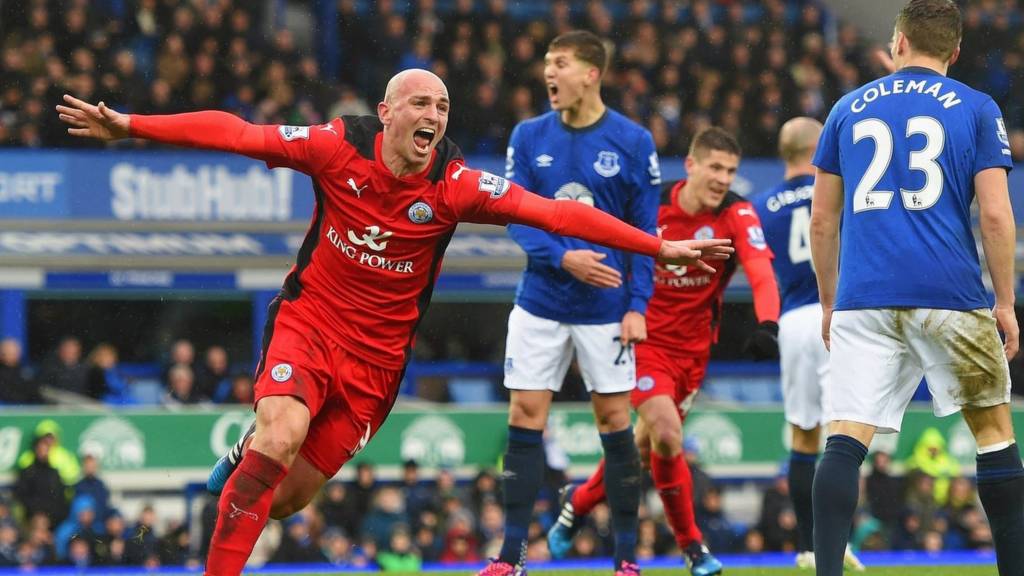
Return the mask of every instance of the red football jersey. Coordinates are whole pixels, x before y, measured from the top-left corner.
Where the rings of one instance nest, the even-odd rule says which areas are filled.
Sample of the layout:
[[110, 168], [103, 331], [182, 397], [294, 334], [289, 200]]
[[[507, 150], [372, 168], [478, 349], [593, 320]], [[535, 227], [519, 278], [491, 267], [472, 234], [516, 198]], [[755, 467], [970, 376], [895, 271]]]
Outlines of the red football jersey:
[[673, 240], [723, 238], [731, 239], [736, 251], [733, 258], [723, 261], [708, 261], [717, 270], [712, 274], [694, 267], [656, 264], [654, 290], [647, 312], [648, 343], [666, 349], [674, 354], [693, 355], [707, 354], [713, 342], [717, 340], [718, 326], [724, 291], [738, 265], [759, 258], [772, 258], [773, 254], [766, 244], [760, 222], [751, 204], [737, 194], [729, 192], [717, 210], [693, 215], [682, 210], [678, 203], [678, 192], [687, 184], [684, 180], [666, 184], [658, 217], [658, 232], [663, 239]]
[[380, 161], [381, 123], [374, 117], [344, 117], [324, 125], [304, 127], [263, 126], [268, 149], [276, 139], [278, 154], [266, 161], [270, 167], [285, 166], [310, 174], [318, 202], [296, 263], [284, 284], [283, 297], [293, 301], [301, 312], [349, 350], [378, 365], [391, 368], [404, 366], [417, 322], [428, 303], [445, 249], [459, 221], [506, 224], [521, 199], [522, 189], [501, 178], [465, 168], [459, 148], [446, 138], [438, 145], [431, 163], [422, 173], [398, 178]]

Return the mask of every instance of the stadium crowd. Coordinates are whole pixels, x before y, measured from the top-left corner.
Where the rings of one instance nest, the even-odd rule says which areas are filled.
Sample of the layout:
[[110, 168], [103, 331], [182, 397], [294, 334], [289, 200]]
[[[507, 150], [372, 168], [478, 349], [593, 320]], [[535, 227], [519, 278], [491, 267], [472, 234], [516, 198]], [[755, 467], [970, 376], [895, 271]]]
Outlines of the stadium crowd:
[[144, 385], [127, 376], [118, 362], [118, 349], [105, 341], [95, 344], [87, 355], [83, 355], [83, 345], [79, 338], [65, 335], [56, 345], [53, 351], [34, 367], [25, 363], [20, 343], [12, 338], [0, 339], [0, 404], [25, 405], [52, 403], [78, 403], [91, 400], [113, 405], [150, 404], [158, 403], [170, 409], [189, 405], [236, 404], [250, 405], [253, 401], [253, 379], [250, 370], [233, 370], [224, 346], [209, 346], [201, 359], [197, 359], [194, 343], [186, 339], [174, 340], [159, 373], [159, 384], [163, 390], [153, 397], [146, 397], [139, 389]]
[[[287, 28], [272, 26], [277, 19], [260, 9], [276, 3], [172, 0], [36, 0], [0, 1], [0, 72], [6, 80], [0, 94], [0, 145], [24, 147], [90, 147], [97, 143], [68, 137], [51, 109], [65, 92], [127, 112], [166, 113], [209, 108], [227, 109], [255, 123], [314, 124], [344, 114], [372, 114], [381, 87], [396, 70], [413, 67], [432, 69], [447, 82], [457, 113], [452, 115], [448, 132], [469, 154], [502, 154], [512, 125], [547, 109], [542, 72], [543, 48], [554, 35], [576, 27], [591, 29], [613, 44], [613, 60], [604, 86], [605, 102], [651, 129], [660, 154], [682, 156], [694, 132], [713, 122], [738, 136], [747, 157], [774, 156], [779, 126], [797, 114], [822, 119], [839, 95], [882, 73], [856, 27], [836, 20], [813, 0], [715, 1], [664, 0], [519, 2], [512, 6], [505, 0], [339, 2], [339, 22], [314, 26], [337, 26], [340, 65], [336, 73], [322, 74], [319, 60]], [[1024, 159], [1023, 34], [1016, 0], [968, 0], [965, 10], [964, 58], [953, 67], [950, 75], [992, 95], [1003, 109], [1016, 159]]]
[[[503, 520], [498, 479], [493, 470], [481, 470], [470, 483], [459, 483], [449, 469], [422, 469], [413, 461], [407, 461], [398, 481], [380, 481], [371, 463], [358, 464], [353, 481], [331, 481], [312, 505], [287, 519], [259, 547], [259, 557], [268, 562], [318, 562], [350, 567], [377, 567], [389, 571], [417, 571], [423, 562], [455, 563], [478, 562], [495, 554], [502, 541]], [[60, 443], [61, 429], [52, 421], [42, 421], [36, 431], [31, 448], [20, 456], [17, 480], [9, 493], [0, 492], [0, 566], [43, 566], [198, 565], [205, 556], [216, 513], [215, 501], [209, 497], [199, 520], [200, 540], [192, 541], [189, 526], [159, 517], [152, 506], [143, 505], [136, 517], [126, 517], [114, 506], [96, 457], [86, 454], [80, 460]], [[920, 436], [904, 476], [893, 475], [890, 455], [879, 451], [872, 456], [870, 474], [863, 478], [861, 498], [852, 543], [861, 550], [909, 550], [990, 549], [991, 536], [971, 480], [959, 474], [959, 466], [946, 451], [943, 436], [932, 428]], [[749, 525], [730, 518], [724, 511], [729, 492], [702, 470], [698, 449], [689, 444], [687, 454], [694, 476], [698, 521], [709, 544], [723, 552], [793, 551], [796, 544], [795, 520], [783, 469], [765, 491], [758, 519]], [[661, 515], [658, 497], [648, 481], [641, 509], [638, 554], [641, 559], [679, 553]], [[545, 560], [548, 553], [544, 536], [558, 509], [553, 497], [565, 478], [564, 472], [549, 468], [530, 532], [529, 559]], [[572, 557], [580, 558], [608, 556], [613, 545], [608, 508], [601, 504], [576, 539]]]

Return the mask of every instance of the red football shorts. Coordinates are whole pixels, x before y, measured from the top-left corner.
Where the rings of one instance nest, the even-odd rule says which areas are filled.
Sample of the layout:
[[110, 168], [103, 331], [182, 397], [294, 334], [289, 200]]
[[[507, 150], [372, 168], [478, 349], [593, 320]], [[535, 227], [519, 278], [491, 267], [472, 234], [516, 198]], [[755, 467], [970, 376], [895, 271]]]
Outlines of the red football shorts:
[[705, 375], [709, 356], [684, 356], [672, 354], [660, 348], [640, 342], [636, 347], [636, 368], [637, 384], [631, 394], [631, 402], [635, 409], [647, 400], [655, 396], [664, 395], [672, 397], [679, 411], [680, 416], [684, 421]]
[[299, 454], [328, 478], [333, 477], [339, 469], [362, 449], [379, 429], [389, 413], [398, 394], [402, 371], [381, 368], [364, 362], [335, 342], [325, 337], [316, 325], [297, 313], [290, 302], [278, 298], [271, 306], [264, 342], [263, 357], [257, 370], [255, 389], [256, 403], [268, 396], [290, 395], [299, 398], [309, 409], [311, 421], [308, 432]]

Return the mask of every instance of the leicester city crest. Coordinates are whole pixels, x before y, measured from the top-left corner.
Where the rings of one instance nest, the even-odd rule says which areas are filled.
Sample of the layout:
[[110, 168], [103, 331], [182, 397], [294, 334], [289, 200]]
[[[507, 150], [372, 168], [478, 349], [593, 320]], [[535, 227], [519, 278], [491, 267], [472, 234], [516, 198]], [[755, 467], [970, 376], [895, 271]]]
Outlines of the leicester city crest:
[[694, 235], [694, 239], [699, 240], [705, 240], [714, 238], [714, 229], [710, 226], [703, 226], [696, 231]]
[[413, 223], [420, 224], [426, 223], [432, 220], [433, 216], [432, 208], [425, 202], [420, 201], [413, 204], [408, 211], [408, 217]]
[[593, 166], [596, 172], [600, 175], [607, 178], [617, 175], [620, 171], [621, 167], [619, 163], [619, 157], [617, 153], [608, 151], [602, 151], [598, 153], [598, 157]]

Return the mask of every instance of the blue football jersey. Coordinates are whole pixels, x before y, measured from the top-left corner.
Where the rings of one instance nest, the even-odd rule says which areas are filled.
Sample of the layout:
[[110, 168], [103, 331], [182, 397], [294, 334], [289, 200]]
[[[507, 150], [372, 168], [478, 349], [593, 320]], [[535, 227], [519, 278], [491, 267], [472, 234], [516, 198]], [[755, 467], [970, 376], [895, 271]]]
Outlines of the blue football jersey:
[[[652, 137], [647, 130], [618, 113], [609, 109], [601, 119], [589, 127], [577, 130], [562, 123], [558, 113], [553, 111], [518, 124], [512, 132], [507, 152], [506, 177], [541, 196], [591, 205], [643, 230], [655, 235], [659, 200], [660, 168]], [[564, 237], [522, 225], [509, 225], [509, 234], [528, 254], [528, 263], [517, 290], [515, 303], [534, 315], [561, 322], [577, 324], [601, 324], [619, 321], [628, 309], [644, 313], [653, 290], [653, 258], [629, 254], [573, 238]], [[566, 250], [587, 249], [607, 254], [602, 263], [621, 271], [624, 281], [620, 288], [598, 288], [581, 283], [560, 267]]]
[[805, 305], [819, 302], [817, 285], [811, 261], [809, 228], [814, 179], [809, 175], [795, 177], [748, 198], [753, 205], [760, 219], [766, 242], [775, 256], [773, 262], [781, 297], [781, 313]]
[[908, 67], [847, 93], [833, 108], [825, 125], [813, 163], [820, 169], [843, 177], [844, 203], [840, 240], [839, 277], [835, 306], [836, 310], [891, 307], [919, 307], [958, 310], [986, 308], [990, 304], [982, 279], [970, 212], [975, 193], [974, 174], [991, 167], [1012, 168], [1006, 130], [997, 105], [989, 96], [926, 68]]

